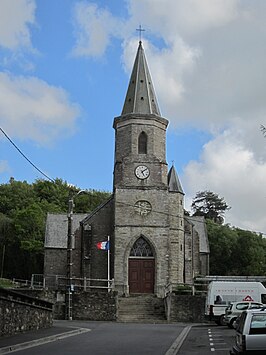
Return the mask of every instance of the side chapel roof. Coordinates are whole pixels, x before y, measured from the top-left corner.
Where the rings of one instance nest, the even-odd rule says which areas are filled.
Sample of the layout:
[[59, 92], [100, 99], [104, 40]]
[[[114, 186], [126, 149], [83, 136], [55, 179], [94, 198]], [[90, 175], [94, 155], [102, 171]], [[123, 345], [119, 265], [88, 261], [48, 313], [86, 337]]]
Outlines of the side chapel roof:
[[154, 114], [159, 116], [161, 115], [156, 97], [155, 92], [145, 56], [143, 47], [141, 41], [139, 41], [139, 45], [136, 56], [130, 80], [124, 104], [122, 114], [123, 115], [134, 113], [147, 114]]
[[168, 186], [169, 192], [178, 192], [184, 194], [182, 187], [180, 182], [176, 171], [174, 167], [175, 166], [172, 166], [168, 174]]
[[[67, 214], [58, 214], [48, 213], [46, 223], [45, 240], [44, 244], [45, 248], [59, 248], [66, 249], [67, 247], [68, 223], [68, 219]], [[81, 219], [82, 221], [88, 214], [73, 214], [73, 229], [74, 233], [79, 227]]]

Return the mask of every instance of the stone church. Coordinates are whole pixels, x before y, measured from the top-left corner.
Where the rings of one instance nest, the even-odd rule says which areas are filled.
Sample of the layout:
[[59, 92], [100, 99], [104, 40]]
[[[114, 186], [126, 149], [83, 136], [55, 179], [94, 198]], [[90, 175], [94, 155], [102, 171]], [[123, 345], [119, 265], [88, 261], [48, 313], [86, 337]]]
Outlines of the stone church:
[[[114, 118], [113, 127], [115, 131], [115, 153], [113, 177], [113, 192], [111, 197], [90, 214], [74, 214], [72, 218], [74, 241], [71, 246], [72, 258], [72, 271], [73, 277], [90, 279], [92, 285], [95, 279], [107, 279], [109, 262], [109, 273], [113, 289], [121, 295], [148, 293], [163, 297], [166, 285], [170, 284], [174, 287], [181, 283], [192, 284], [195, 276], [199, 275], [203, 276], [209, 274], [209, 247], [204, 217], [192, 217], [184, 215], [184, 193], [174, 166], [169, 169], [166, 160], [166, 135], [168, 120], [161, 116], [151, 77], [146, 60], [142, 43], [140, 40], [121, 116]], [[48, 214], [46, 227], [44, 273], [46, 278], [67, 275], [68, 219], [66, 214]], [[110, 237], [110, 252], [97, 249], [97, 243], [106, 241]]]

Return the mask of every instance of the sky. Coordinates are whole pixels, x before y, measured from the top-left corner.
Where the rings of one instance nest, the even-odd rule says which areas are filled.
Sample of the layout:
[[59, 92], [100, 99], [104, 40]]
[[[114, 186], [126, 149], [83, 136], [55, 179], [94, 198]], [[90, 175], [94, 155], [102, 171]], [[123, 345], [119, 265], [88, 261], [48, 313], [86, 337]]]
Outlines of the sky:
[[[0, 126], [27, 158], [51, 179], [59, 178], [80, 188], [112, 191], [114, 155], [114, 138], [113, 119], [121, 114], [129, 80], [139, 41], [138, 25], [143, 27], [142, 41], [162, 115], [170, 121], [167, 133], [167, 161], [170, 167], [174, 164], [185, 192], [186, 210], [190, 209], [191, 201], [198, 191], [210, 190], [222, 197], [231, 208], [225, 215], [225, 223], [245, 229], [266, 233], [266, 139], [260, 130], [260, 124], [266, 125], [266, 26], [266, 0], [115, 0], [81, 1], [75, 0], [0, 0]], [[0, 184], [8, 183], [10, 178], [31, 183], [43, 177], [17, 150], [0, 130]]]

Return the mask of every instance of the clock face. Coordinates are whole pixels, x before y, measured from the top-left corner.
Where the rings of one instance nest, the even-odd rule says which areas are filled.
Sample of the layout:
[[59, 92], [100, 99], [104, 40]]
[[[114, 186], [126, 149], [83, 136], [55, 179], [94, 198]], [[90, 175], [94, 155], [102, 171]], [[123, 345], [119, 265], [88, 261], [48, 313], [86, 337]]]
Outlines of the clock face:
[[137, 166], [135, 170], [135, 174], [137, 177], [137, 178], [141, 179], [145, 179], [149, 177], [150, 173], [149, 168], [147, 166], [143, 165], [138, 165], [140, 166]]

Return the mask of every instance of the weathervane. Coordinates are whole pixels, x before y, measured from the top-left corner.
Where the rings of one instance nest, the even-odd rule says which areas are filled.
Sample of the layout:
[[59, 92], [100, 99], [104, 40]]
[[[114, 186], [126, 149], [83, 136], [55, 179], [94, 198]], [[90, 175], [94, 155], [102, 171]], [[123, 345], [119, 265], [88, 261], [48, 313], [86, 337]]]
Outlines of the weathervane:
[[145, 29], [142, 29], [141, 25], [140, 24], [138, 29], [135, 30], [138, 31], [139, 31], [139, 42], [141, 42], [141, 33], [145, 31]]

